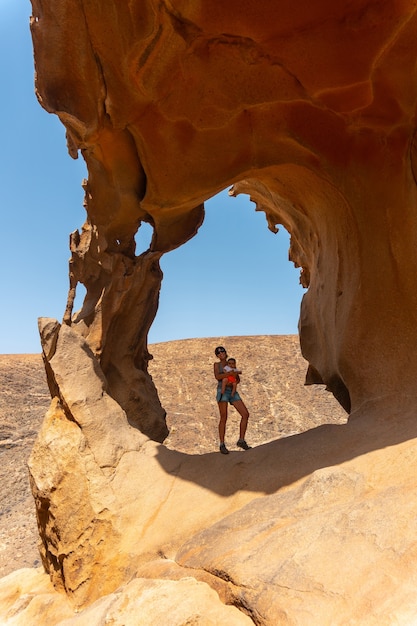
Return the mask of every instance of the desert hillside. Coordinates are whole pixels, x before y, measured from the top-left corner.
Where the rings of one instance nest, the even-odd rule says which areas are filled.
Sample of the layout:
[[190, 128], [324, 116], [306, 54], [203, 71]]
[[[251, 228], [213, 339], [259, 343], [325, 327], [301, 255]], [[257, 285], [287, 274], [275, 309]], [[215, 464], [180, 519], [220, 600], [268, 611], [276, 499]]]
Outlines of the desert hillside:
[[[230, 356], [234, 356], [243, 372], [240, 392], [251, 413], [247, 439], [253, 446], [304, 431], [324, 423], [338, 423], [346, 421], [346, 415], [331, 395], [321, 387], [304, 387], [306, 364], [300, 353], [297, 336], [271, 336], [224, 337], [183, 340], [151, 345], [149, 349], [153, 357], [149, 368], [166, 412], [170, 434], [165, 443], [167, 447], [192, 454], [204, 454], [217, 449], [217, 406], [215, 400], [215, 381], [213, 377], [214, 349], [215, 345], [225, 345]], [[28, 481], [26, 463], [37, 432], [49, 404], [49, 396], [40, 355], [0, 355], [0, 470], [1, 488], [0, 538], [0, 577], [18, 568], [38, 566], [37, 534], [33, 502]], [[227, 443], [231, 450], [235, 447], [238, 429], [237, 415], [232, 409], [228, 424]]]

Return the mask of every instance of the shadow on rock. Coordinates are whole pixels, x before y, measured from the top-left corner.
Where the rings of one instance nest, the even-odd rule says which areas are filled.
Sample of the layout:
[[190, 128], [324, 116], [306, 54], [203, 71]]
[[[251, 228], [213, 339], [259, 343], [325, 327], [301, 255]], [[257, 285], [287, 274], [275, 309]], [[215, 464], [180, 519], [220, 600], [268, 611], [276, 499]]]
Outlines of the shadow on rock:
[[170, 450], [162, 445], [158, 448], [157, 459], [164, 471], [183, 480], [190, 481], [222, 496], [229, 496], [239, 491], [249, 491], [270, 494], [305, 477], [322, 468], [339, 465], [354, 458], [376, 450], [386, 448], [417, 437], [417, 422], [414, 409], [409, 408], [414, 402], [408, 402], [406, 407], [401, 411], [396, 410], [388, 411], [386, 406], [395, 406], [396, 399], [391, 403], [389, 398], [382, 398], [378, 403], [365, 407], [359, 412], [351, 416], [346, 424], [338, 425], [323, 425], [308, 431], [264, 444], [247, 451], [231, 451], [229, 455], [222, 455], [217, 452], [200, 455], [190, 455]]

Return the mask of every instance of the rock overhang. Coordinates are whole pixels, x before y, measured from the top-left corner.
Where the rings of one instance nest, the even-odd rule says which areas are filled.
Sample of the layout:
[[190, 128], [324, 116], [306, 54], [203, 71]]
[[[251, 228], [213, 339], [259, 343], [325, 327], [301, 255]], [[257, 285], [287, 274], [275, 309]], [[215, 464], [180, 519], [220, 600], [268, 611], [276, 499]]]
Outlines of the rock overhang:
[[[89, 319], [78, 316], [74, 322], [100, 356], [110, 339], [107, 329], [117, 324], [110, 311], [124, 317], [130, 297], [125, 283], [123, 296], [125, 312], [114, 302], [118, 272], [138, 274], [134, 237], [142, 222], [150, 223], [155, 231], [147, 256], [147, 269], [152, 275], [152, 295], [137, 316], [132, 361], [146, 370], [146, 333], [156, 311], [161, 278], [156, 270], [160, 255], [194, 237], [204, 218], [204, 200], [233, 184], [232, 193], [247, 193], [265, 213], [271, 231], [282, 223], [291, 234], [291, 260], [302, 269], [303, 286], [309, 287], [302, 304], [299, 328], [303, 353], [310, 364], [308, 382], [324, 382], [348, 411], [373, 397], [379, 397], [388, 377], [383, 372], [386, 356], [400, 347], [404, 351], [414, 330], [416, 308], [408, 267], [416, 237], [413, 139], [416, 102], [415, 80], [416, 9], [413, 2], [400, 0], [378, 5], [360, 0], [345, 6], [322, 0], [295, 11], [293, 3], [131, 2], [128, 7], [111, 1], [105, 8], [97, 2], [58, 5], [33, 0], [32, 33], [40, 104], [58, 115], [66, 127], [70, 152], [74, 156], [80, 151], [88, 164], [86, 191], [87, 228], [79, 243], [72, 242], [73, 283], [83, 282], [87, 290]], [[389, 392], [412, 384], [411, 378], [401, 382], [403, 365], [390, 374]], [[116, 388], [124, 377], [119, 364], [103, 359], [105, 369], [118, 369]], [[383, 267], [383, 277], [380, 285], [374, 278]], [[401, 305], [395, 308], [389, 305], [390, 299]]]

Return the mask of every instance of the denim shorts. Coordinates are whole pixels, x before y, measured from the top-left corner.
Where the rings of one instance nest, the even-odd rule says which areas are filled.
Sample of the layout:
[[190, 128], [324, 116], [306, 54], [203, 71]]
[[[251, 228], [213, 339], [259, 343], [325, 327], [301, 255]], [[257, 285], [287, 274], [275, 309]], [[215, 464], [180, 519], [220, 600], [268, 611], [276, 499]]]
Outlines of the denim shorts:
[[237, 401], [241, 399], [238, 393], [239, 392], [235, 392], [232, 397], [232, 387], [230, 386], [231, 387], [226, 387], [226, 389], [223, 395], [221, 393], [221, 388], [217, 390], [217, 393], [216, 398], [217, 402], [223, 401], [232, 404]]

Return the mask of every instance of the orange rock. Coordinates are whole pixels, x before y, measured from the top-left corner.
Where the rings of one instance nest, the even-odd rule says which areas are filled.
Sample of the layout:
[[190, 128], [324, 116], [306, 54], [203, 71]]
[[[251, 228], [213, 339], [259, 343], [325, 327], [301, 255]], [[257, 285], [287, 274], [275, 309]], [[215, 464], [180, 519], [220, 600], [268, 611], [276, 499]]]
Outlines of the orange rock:
[[[36, 87], [42, 106], [58, 115], [67, 128], [71, 155], [81, 151], [90, 173], [86, 189], [87, 226], [79, 243], [72, 245], [73, 283], [82, 282], [88, 290], [83, 310], [71, 321], [86, 336], [109, 379], [109, 389], [134, 421], [143, 397], [133, 402], [127, 398], [135, 368], [147, 372], [146, 334], [155, 315], [160, 284], [158, 256], [192, 238], [203, 220], [203, 201], [234, 182], [234, 193], [248, 193], [265, 213], [271, 228], [281, 223], [291, 232], [292, 260], [302, 268], [303, 282], [310, 287], [301, 307], [300, 332], [303, 351], [311, 366], [308, 382], [324, 382], [348, 411], [384, 393], [410, 392], [414, 387], [414, 365], [402, 358], [415, 336], [417, 301], [412, 263], [416, 244], [414, 153], [416, 7], [411, 0], [394, 1], [377, 7], [362, 0], [344, 6], [325, 0], [297, 9], [294, 3], [211, 2], [209, 10], [203, 2], [156, 5], [152, 2], [112, 3], [104, 13], [98, 1], [75, 6], [70, 1], [33, 3], [32, 29], [37, 74]], [[145, 263], [134, 258], [134, 235], [143, 220], [152, 224], [155, 234]], [[121, 327], [131, 330], [125, 344], [116, 352]], [[160, 424], [146, 433], [155, 438], [163, 437]], [[133, 283], [139, 280], [145, 297], [141, 300]], [[161, 424], [160, 410], [154, 405], [155, 422]]]
[[[406, 521], [416, 518], [415, 506], [405, 493], [415, 491], [415, 469], [397, 491], [399, 458], [415, 459], [415, 436], [417, 301], [414, 261], [417, 243], [415, 115], [417, 100], [416, 64], [417, 8], [413, 0], [393, 0], [388, 3], [316, 1], [299, 6], [293, 2], [153, 2], [149, 0], [109, 3], [33, 0], [32, 32], [40, 103], [66, 125], [70, 155], [81, 152], [89, 170], [85, 187], [86, 225], [71, 237], [70, 290], [64, 326], [44, 324], [43, 343], [50, 387], [69, 423], [61, 428], [69, 441], [57, 491], [53, 472], [43, 477], [43, 461], [56, 444], [44, 430], [34, 452], [32, 469], [43, 520], [44, 560], [58, 584], [67, 585], [80, 607], [132, 577], [135, 564], [160, 552], [177, 558], [184, 566], [211, 569], [238, 588], [236, 604], [258, 615], [265, 624], [303, 622], [305, 593], [314, 599], [318, 624], [344, 623], [370, 616], [369, 624], [408, 619], [414, 613], [415, 567], [404, 554], [415, 554], [414, 533]], [[253, 451], [226, 470], [221, 455], [204, 462], [172, 452], [136, 432], [161, 442], [166, 434], [165, 416], [148, 371], [147, 333], [156, 313], [161, 282], [160, 257], [195, 235], [204, 217], [203, 202], [230, 184], [232, 194], [247, 193], [264, 213], [272, 230], [282, 223], [291, 234], [291, 258], [302, 270], [302, 282], [308, 289], [301, 306], [300, 333], [302, 351], [309, 364], [307, 383], [324, 383], [353, 417], [342, 430], [318, 431]], [[154, 226], [150, 249], [136, 258], [134, 236], [143, 221]], [[72, 314], [75, 288], [80, 281], [88, 290], [80, 313]], [[322, 506], [320, 518], [300, 510], [299, 499], [310, 504], [312, 498]], [[81, 511], [71, 519], [65, 505], [67, 488], [72, 504], [80, 495]], [[226, 551], [235, 529], [249, 542], [242, 562], [241, 540]], [[399, 510], [407, 502], [405, 518], [388, 519], [387, 510]], [[262, 516], [262, 490], [266, 490], [270, 507]], [[67, 431], [79, 424], [79, 446]], [[71, 467], [81, 471], [75, 490], [71, 479]], [[52, 505], [57, 512], [56, 525], [46, 515]], [[333, 560], [339, 545], [343, 568]], [[273, 555], [272, 573], [264, 564]], [[371, 574], [366, 555], [376, 564]], [[331, 563], [322, 558], [329, 546]], [[328, 519], [337, 530], [327, 533]], [[78, 387], [79, 370], [85, 377]]]

